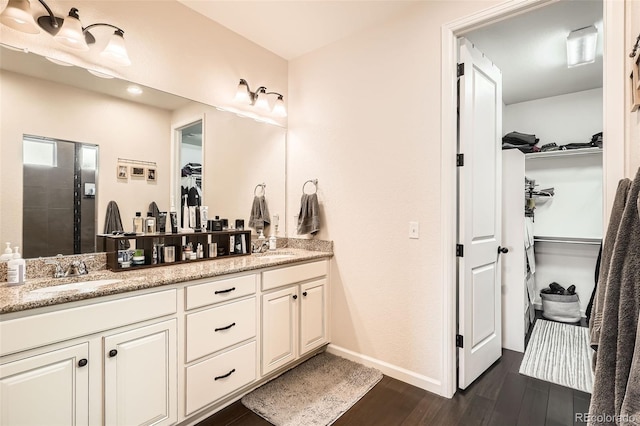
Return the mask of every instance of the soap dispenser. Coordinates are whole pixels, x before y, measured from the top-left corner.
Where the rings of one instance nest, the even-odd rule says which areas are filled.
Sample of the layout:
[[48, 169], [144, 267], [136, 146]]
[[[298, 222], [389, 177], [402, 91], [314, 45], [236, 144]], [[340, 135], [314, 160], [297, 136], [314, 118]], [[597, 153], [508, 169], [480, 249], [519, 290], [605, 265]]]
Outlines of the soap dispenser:
[[10, 247], [10, 242], [6, 242], [6, 247], [3, 254], [1, 255], [0, 256], [0, 262], [6, 262], [12, 259], [13, 257], [13, 252]]
[[16, 245], [14, 248], [13, 258], [8, 261], [7, 270], [7, 281], [9, 285], [17, 285], [24, 284], [26, 277], [26, 264], [24, 259], [22, 259], [20, 252], [19, 254], [19, 249]]

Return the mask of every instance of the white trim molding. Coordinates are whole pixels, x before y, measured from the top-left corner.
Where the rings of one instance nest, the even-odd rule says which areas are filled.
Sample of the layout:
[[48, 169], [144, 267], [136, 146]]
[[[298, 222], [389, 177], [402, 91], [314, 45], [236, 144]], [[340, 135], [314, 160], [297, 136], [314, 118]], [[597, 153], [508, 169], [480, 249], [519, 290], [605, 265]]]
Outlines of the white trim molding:
[[333, 344], [327, 345], [327, 352], [350, 360], [366, 366], [378, 369], [384, 374], [388, 376], [436, 394], [443, 395], [441, 381], [431, 378], [397, 366], [347, 349]]
[[[456, 375], [456, 356], [455, 337], [457, 326], [456, 287], [457, 281], [455, 247], [457, 236], [457, 173], [455, 163], [457, 144], [456, 115], [456, 86], [457, 38], [471, 30], [545, 5], [556, 0], [512, 0], [448, 23], [442, 26], [441, 35], [441, 203], [442, 254], [443, 315], [442, 388], [441, 395], [451, 398], [457, 390]], [[604, 211], [609, 212], [617, 183], [624, 173], [624, 82], [623, 63], [625, 55], [619, 51], [624, 48], [624, 2], [617, 0], [604, 0], [604, 37], [605, 41], [603, 90], [604, 94], [604, 131], [606, 143], [604, 155]], [[609, 215], [604, 214], [604, 229]]]

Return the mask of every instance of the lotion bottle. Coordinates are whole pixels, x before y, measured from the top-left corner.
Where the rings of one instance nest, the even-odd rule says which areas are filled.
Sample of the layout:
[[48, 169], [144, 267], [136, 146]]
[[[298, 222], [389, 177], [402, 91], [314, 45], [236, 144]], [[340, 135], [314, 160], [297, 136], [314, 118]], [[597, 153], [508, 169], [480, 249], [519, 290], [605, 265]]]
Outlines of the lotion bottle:
[[17, 285], [24, 284], [26, 277], [26, 265], [25, 260], [21, 258], [21, 254], [19, 252], [19, 248], [16, 246], [14, 250], [13, 258], [8, 262], [7, 269], [7, 280], [9, 285]]
[[7, 262], [13, 258], [13, 252], [10, 247], [10, 242], [6, 242], [6, 247], [3, 254], [0, 257], [0, 262]]

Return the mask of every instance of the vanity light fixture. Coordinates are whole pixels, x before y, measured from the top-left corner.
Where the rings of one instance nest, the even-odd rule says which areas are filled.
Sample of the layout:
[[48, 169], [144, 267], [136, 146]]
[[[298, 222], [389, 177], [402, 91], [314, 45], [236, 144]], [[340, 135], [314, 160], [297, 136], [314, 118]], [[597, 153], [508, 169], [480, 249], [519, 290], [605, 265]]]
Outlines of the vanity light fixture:
[[595, 62], [598, 31], [594, 25], [571, 31], [567, 38], [567, 66], [570, 68]]
[[89, 45], [94, 44], [96, 39], [89, 29], [99, 26], [108, 26], [115, 30], [104, 50], [101, 52], [101, 56], [120, 66], [127, 66], [131, 64], [124, 42], [124, 31], [120, 28], [107, 23], [98, 23], [83, 27], [80, 20], [78, 9], [74, 7], [70, 9], [68, 16], [64, 19], [55, 16], [44, 0], [38, 0], [46, 10], [48, 14], [37, 18], [37, 25], [33, 18], [28, 0], [10, 0], [0, 15], [0, 22], [12, 28], [25, 33], [36, 34], [42, 29], [53, 36], [56, 41], [65, 46], [78, 50], [85, 51], [89, 50]]
[[[284, 104], [283, 95], [276, 92], [267, 92], [267, 87], [261, 86], [254, 92], [251, 91], [247, 82], [245, 79], [240, 79], [236, 93], [235, 100], [241, 103], [252, 105], [261, 110], [270, 112], [279, 117], [286, 117], [287, 113]], [[268, 96], [271, 95], [276, 95], [277, 97], [272, 108], [270, 106]]]

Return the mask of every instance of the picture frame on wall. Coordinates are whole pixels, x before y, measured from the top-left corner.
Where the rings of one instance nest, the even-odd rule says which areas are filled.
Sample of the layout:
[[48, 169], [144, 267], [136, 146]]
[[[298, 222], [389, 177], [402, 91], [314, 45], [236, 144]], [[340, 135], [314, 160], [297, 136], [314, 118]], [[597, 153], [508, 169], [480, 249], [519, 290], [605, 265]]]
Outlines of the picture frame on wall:
[[157, 173], [156, 168], [152, 167], [148, 167], [146, 170], [146, 177], [147, 181], [156, 181]]
[[128, 177], [128, 166], [124, 165], [118, 164], [117, 169], [117, 178], [120, 179], [126, 180]]
[[140, 166], [131, 166], [130, 169], [131, 178], [136, 177], [138, 178], [145, 177], [145, 168]]

